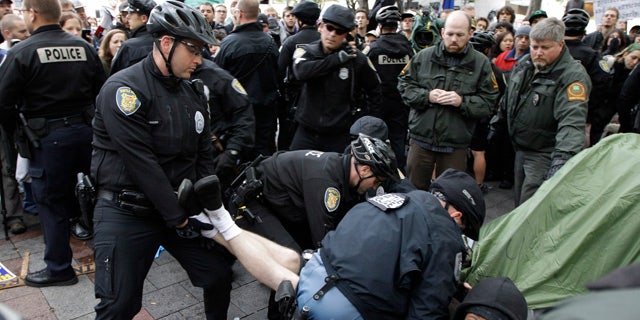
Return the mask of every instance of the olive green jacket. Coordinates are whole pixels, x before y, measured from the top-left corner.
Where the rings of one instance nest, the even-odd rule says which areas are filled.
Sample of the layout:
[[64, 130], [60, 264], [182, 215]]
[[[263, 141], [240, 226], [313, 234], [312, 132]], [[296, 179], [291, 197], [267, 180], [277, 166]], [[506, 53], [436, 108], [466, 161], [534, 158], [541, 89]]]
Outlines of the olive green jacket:
[[586, 123], [588, 99], [592, 86], [589, 76], [580, 62], [573, 59], [566, 46], [556, 61], [547, 68], [536, 73], [535, 68], [530, 56], [523, 57], [514, 67], [505, 93], [500, 102], [498, 114], [492, 119], [492, 125], [499, 127], [506, 123], [509, 135], [516, 150], [544, 152], [551, 153], [551, 159], [567, 160], [584, 148], [586, 140], [585, 128]]
[[[456, 66], [451, 66], [447, 63], [442, 44], [419, 51], [412, 59], [399, 76], [398, 88], [400, 92], [404, 103], [411, 108], [409, 120], [410, 137], [434, 146], [460, 148], [465, 148], [469, 146], [477, 119], [487, 117], [491, 112], [498, 96], [498, 86], [489, 61], [484, 55], [468, 46], [460, 64]], [[460, 107], [429, 103], [429, 92], [434, 89], [440, 89], [448, 91], [454, 91], [462, 97], [462, 103]]]

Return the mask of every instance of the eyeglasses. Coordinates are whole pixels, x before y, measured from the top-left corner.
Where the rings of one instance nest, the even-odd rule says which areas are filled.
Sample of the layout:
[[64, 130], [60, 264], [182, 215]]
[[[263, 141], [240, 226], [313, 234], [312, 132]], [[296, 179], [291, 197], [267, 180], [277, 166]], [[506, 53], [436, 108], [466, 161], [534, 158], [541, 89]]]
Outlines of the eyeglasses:
[[186, 46], [188, 51], [192, 54], [196, 56], [202, 56], [203, 48], [195, 45], [191, 43], [187, 42], [183, 40], [177, 40], [177, 41]]
[[331, 32], [336, 31], [334, 32], [338, 35], [343, 35], [349, 32], [349, 30], [347, 29], [339, 28], [334, 26], [326, 23], [324, 24], [327, 31]]

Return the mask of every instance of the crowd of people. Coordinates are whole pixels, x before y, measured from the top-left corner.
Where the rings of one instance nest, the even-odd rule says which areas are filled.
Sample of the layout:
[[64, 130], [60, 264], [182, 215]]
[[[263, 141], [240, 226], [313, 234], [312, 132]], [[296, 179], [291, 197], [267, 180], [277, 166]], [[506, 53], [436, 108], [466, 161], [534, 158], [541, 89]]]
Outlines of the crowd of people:
[[[24, 283], [36, 287], [71, 285], [79, 282], [71, 265], [70, 234], [82, 240], [94, 237], [96, 319], [133, 318], [141, 308], [144, 279], [160, 245], [180, 262], [194, 285], [202, 288], [206, 319], [225, 319], [231, 298], [231, 266], [235, 258], [272, 291], [268, 318], [307, 316], [322, 319], [446, 319], [453, 296], [463, 301], [465, 291], [459, 273], [468, 255], [465, 238], [477, 240], [485, 215], [484, 194], [490, 192], [485, 180], [500, 180], [499, 188], [514, 189], [515, 205], [525, 202], [572, 157], [612, 132], [638, 132], [640, 26], [620, 30], [618, 9], [608, 7], [596, 32], [585, 33], [591, 17], [580, 5], [568, 6], [563, 17], [550, 17], [540, 9], [516, 24], [514, 9], [505, 5], [492, 17], [476, 17], [473, 6], [438, 12], [401, 10], [390, 1], [379, 0], [370, 11], [335, 4], [323, 9], [313, 1], [302, 1], [280, 13], [256, 0], [234, 0], [229, 5], [204, 2], [194, 8], [179, 1], [123, 0], [99, 22], [88, 16], [79, 0], [23, 0], [17, 9], [11, 0], [0, 0], [0, 116], [2, 128], [2, 196], [6, 206], [5, 227], [13, 234], [25, 233], [24, 212], [39, 214], [45, 240], [45, 268], [28, 274]], [[452, 315], [457, 319], [526, 319], [526, 302], [510, 279], [482, 281]], [[79, 172], [91, 177], [94, 201], [88, 204], [76, 201]], [[482, 303], [483, 293], [507, 296], [504, 300]], [[305, 248], [314, 252], [302, 258]]]

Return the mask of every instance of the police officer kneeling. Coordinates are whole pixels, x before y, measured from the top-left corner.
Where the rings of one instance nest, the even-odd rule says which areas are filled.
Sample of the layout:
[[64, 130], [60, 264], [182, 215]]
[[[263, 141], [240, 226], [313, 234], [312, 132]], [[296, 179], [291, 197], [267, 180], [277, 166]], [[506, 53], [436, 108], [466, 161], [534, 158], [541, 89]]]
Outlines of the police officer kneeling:
[[311, 319], [447, 319], [449, 301], [456, 289], [465, 250], [460, 232], [476, 240], [485, 215], [485, 206], [482, 193], [472, 177], [465, 173], [454, 169], [447, 169], [431, 185], [431, 194], [423, 191], [413, 191], [405, 194], [391, 193], [374, 197], [350, 210], [335, 230], [328, 233], [322, 241], [322, 248], [314, 254], [301, 271], [297, 299], [299, 310], [307, 309]]
[[214, 229], [211, 225], [189, 218], [185, 209], [180, 206], [175, 191], [183, 179], [197, 180], [213, 173], [212, 147], [210, 137], [209, 116], [201, 82], [189, 82], [190, 75], [202, 61], [203, 46], [215, 43], [211, 28], [201, 13], [178, 1], [166, 1], [151, 12], [147, 28], [155, 36], [153, 52], [140, 62], [110, 77], [103, 87], [97, 99], [97, 108], [94, 124], [92, 171], [98, 190], [98, 200], [94, 213], [96, 274], [95, 293], [100, 302], [95, 308], [97, 319], [132, 318], [140, 311], [144, 279], [153, 261], [156, 250], [160, 244], [175, 257], [185, 269], [193, 285], [203, 288], [204, 311], [207, 319], [224, 319], [230, 302], [231, 272], [229, 265], [222, 256], [205, 249], [196, 238], [203, 229]]

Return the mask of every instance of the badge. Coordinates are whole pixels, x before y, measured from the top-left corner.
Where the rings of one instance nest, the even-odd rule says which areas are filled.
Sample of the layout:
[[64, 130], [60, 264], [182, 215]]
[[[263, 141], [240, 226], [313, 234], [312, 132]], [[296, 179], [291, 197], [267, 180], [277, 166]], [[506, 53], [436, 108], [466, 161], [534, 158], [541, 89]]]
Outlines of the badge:
[[598, 63], [599, 66], [604, 72], [609, 73], [611, 72], [609, 65], [605, 59], [601, 59]]
[[403, 194], [393, 193], [386, 193], [388, 194], [378, 195], [367, 200], [367, 201], [376, 207], [385, 212], [390, 209], [395, 209], [399, 208], [404, 205], [407, 201], [407, 196]]
[[140, 100], [136, 96], [135, 92], [128, 87], [119, 87], [116, 93], [116, 101], [117, 105], [121, 112], [127, 116], [135, 113], [139, 108], [141, 104]]
[[587, 97], [586, 93], [586, 89], [582, 83], [576, 81], [576, 82], [571, 83], [567, 88], [567, 93], [568, 101], [586, 101]]
[[368, 46], [366, 47], [362, 50], [363, 55], [364, 54], [367, 55], [369, 53], [370, 49], [370, 47]]
[[333, 187], [330, 187], [326, 189], [324, 197], [324, 203], [326, 208], [328, 212], [332, 212], [336, 210], [338, 207], [340, 203], [340, 193], [337, 189]]
[[491, 79], [492, 85], [494, 89], [498, 89], [499, 88], [496, 77], [495, 78], [495, 74], [492, 70], [491, 75]]
[[534, 93], [532, 101], [533, 102], [533, 106], [537, 106], [539, 101], [539, 97], [538, 93]]
[[247, 93], [243, 86], [241, 84], [237, 79], [233, 79], [232, 83], [231, 84], [232, 88], [237, 92], [243, 95], [247, 95]]
[[343, 80], [346, 80], [349, 76], [349, 74], [348, 69], [343, 67], [344, 68], [340, 68], [339, 73], [339, 78]]
[[198, 110], [195, 114], [194, 118], [195, 120], [195, 127], [196, 131], [198, 134], [202, 133], [204, 128], [205, 122], [203, 114], [199, 111]]

